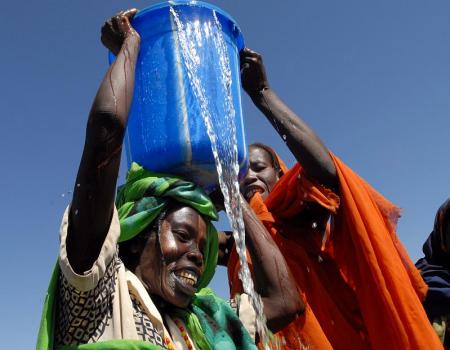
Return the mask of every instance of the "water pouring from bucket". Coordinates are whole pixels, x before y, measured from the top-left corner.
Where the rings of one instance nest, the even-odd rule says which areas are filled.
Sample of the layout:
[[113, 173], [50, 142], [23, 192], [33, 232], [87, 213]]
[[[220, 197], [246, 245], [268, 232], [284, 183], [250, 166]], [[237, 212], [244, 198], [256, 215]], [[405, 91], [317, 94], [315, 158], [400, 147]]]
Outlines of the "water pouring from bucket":
[[[211, 144], [202, 116], [202, 107], [199, 97], [191, 83], [192, 76], [186, 66], [175, 20], [170, 11], [170, 5], [182, 14], [181, 21], [185, 22], [186, 33], [195, 45], [191, 45], [192, 51], [187, 53], [198, 67], [196, 78], [200, 81], [208, 99], [210, 113], [219, 116], [227, 116], [230, 104], [234, 109], [234, 122], [236, 133], [236, 143], [240, 175], [246, 174], [248, 157], [244, 133], [241, 102], [239, 52], [243, 45], [242, 35], [234, 20], [221, 11], [205, 3], [181, 1], [177, 2], [163, 3], [141, 10], [133, 19], [133, 26], [141, 35], [141, 45], [136, 72], [134, 96], [128, 123], [125, 141], [128, 166], [134, 161], [149, 169], [165, 173], [180, 174], [201, 185], [208, 191], [216, 189], [218, 185], [214, 156], [211, 150]], [[223, 41], [222, 56], [218, 53], [213, 35], [217, 32], [213, 16], [214, 9], [221, 25]], [[224, 134], [230, 133], [228, 119], [217, 118], [217, 129]], [[223, 79], [223, 71], [219, 61], [225, 59], [229, 62], [229, 78]], [[229, 81], [229, 88], [224, 88], [223, 81]]]
[[249, 296], [257, 315], [257, 329], [265, 349], [269, 348], [267, 330], [261, 297], [255, 292], [246, 257], [245, 234], [239, 191], [239, 176], [245, 174], [248, 166], [241, 105], [239, 52], [243, 47], [242, 35], [235, 21], [220, 9], [199, 1], [171, 1], [142, 10], [133, 19], [133, 27], [139, 32], [142, 41], [136, 71], [135, 90], [125, 140], [128, 163], [134, 161], [153, 171], [179, 174], [203, 186], [208, 191], [212, 191], [219, 186], [223, 194], [225, 207], [233, 233], [241, 265], [240, 277], [245, 292]]

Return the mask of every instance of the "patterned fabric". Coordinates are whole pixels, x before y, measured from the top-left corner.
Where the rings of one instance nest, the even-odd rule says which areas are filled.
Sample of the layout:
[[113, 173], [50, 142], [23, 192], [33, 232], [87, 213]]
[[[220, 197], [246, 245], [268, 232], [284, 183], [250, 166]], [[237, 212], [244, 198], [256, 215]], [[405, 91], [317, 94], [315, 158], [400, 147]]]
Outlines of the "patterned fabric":
[[58, 294], [58, 299], [56, 311], [56, 325], [55, 340], [56, 344], [65, 345], [74, 345], [98, 341], [103, 334], [112, 317], [112, 301], [114, 297], [117, 265], [117, 260], [113, 259], [108, 266], [105, 275], [94, 289], [87, 291], [80, 291], [70, 284], [66, 277], [61, 273], [59, 277]]
[[133, 306], [133, 314], [134, 320], [139, 338], [144, 341], [150, 342], [159, 346], [166, 348], [163, 338], [158, 332], [156, 328], [144, 310], [143, 306], [140, 303], [132, 294], [131, 298]]
[[[55, 343], [59, 346], [76, 346], [82, 344], [98, 342], [105, 334], [113, 316], [112, 311], [113, 300], [115, 296], [116, 289], [117, 273], [121, 262], [116, 253], [114, 257], [109, 264], [104, 275], [94, 289], [87, 291], [80, 291], [70, 284], [67, 278], [61, 273], [59, 277], [58, 298], [56, 312], [56, 318]], [[136, 328], [139, 339], [166, 348], [163, 338], [158, 332], [139, 301], [132, 294], [130, 295], [133, 307], [133, 315]]]

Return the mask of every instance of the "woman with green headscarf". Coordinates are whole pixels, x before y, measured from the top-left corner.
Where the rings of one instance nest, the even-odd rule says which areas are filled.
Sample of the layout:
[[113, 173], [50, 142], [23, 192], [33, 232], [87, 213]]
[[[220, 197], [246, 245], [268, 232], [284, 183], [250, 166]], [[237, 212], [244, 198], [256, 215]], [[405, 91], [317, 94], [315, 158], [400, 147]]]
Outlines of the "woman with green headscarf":
[[[214, 274], [218, 255], [218, 237], [211, 221], [217, 219], [216, 209], [207, 195], [196, 185], [176, 177], [149, 172], [137, 164], [133, 164], [128, 174], [126, 184], [119, 189], [115, 206], [114, 197], [124, 133], [133, 92], [135, 63], [139, 50], [140, 38], [128, 21], [137, 11], [130, 10], [120, 13], [105, 23], [102, 29], [102, 43], [116, 55], [117, 59], [110, 67], [96, 95], [89, 117], [83, 154], [77, 177], [72, 203], [64, 215], [60, 232], [60, 255], [52, 277], [45, 302], [37, 346], [37, 350], [68, 349], [94, 350], [105, 349], [194, 349], [201, 350], [256, 349], [254, 329], [255, 318], [246, 295], [242, 295], [229, 303], [222, 300], [206, 287]], [[285, 261], [270, 236], [247, 205], [243, 203], [247, 237], [247, 246], [253, 261], [255, 289], [261, 294], [269, 328], [276, 332], [304, 310]]]

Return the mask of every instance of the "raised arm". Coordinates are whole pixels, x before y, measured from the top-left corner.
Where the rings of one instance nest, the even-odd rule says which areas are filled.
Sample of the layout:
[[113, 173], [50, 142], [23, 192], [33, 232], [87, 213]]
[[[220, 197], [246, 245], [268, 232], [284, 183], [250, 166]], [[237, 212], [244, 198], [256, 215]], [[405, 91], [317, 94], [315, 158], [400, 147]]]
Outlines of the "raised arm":
[[244, 198], [242, 198], [243, 214], [244, 222], [246, 230], [246, 245], [251, 257], [253, 269], [253, 278], [256, 291], [261, 295], [264, 306], [264, 311], [267, 318], [267, 324], [269, 329], [273, 332], [277, 332], [286, 326], [298, 316], [304, 312], [304, 303], [300, 298], [298, 288], [286, 262], [282, 254], [270, 235], [262, 223], [256, 216]]
[[84, 149], [78, 172], [69, 213], [69, 227], [67, 241], [67, 247], [68, 257], [75, 272], [82, 273], [91, 268], [99, 253], [109, 227], [113, 212], [116, 184], [120, 162], [122, 144], [133, 94], [135, 66], [140, 44], [140, 37], [130, 24], [129, 20], [134, 16], [137, 10], [133, 9], [120, 13], [106, 22], [102, 28], [101, 42], [116, 55], [117, 59], [109, 68], [96, 94], [88, 119]]
[[245, 47], [241, 52], [241, 74], [243, 87], [254, 103], [266, 117], [286, 143], [289, 149], [311, 178], [324, 185], [330, 188], [337, 188], [337, 182], [336, 169], [327, 149], [318, 137], [306, 124], [303, 120], [292, 111], [285, 104], [270, 87], [261, 56], [257, 53]]

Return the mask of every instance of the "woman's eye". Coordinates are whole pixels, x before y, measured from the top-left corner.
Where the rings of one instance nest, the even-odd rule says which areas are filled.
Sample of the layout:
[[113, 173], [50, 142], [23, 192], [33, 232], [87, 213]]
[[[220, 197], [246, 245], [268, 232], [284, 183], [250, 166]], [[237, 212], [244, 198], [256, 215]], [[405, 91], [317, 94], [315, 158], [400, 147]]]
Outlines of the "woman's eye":
[[176, 234], [180, 240], [180, 241], [185, 242], [189, 241], [190, 240], [190, 236], [188, 232], [182, 230], [178, 230], [174, 232], [176, 233]]
[[256, 164], [253, 168], [254, 171], [259, 172], [265, 169], [267, 167], [263, 164]]

